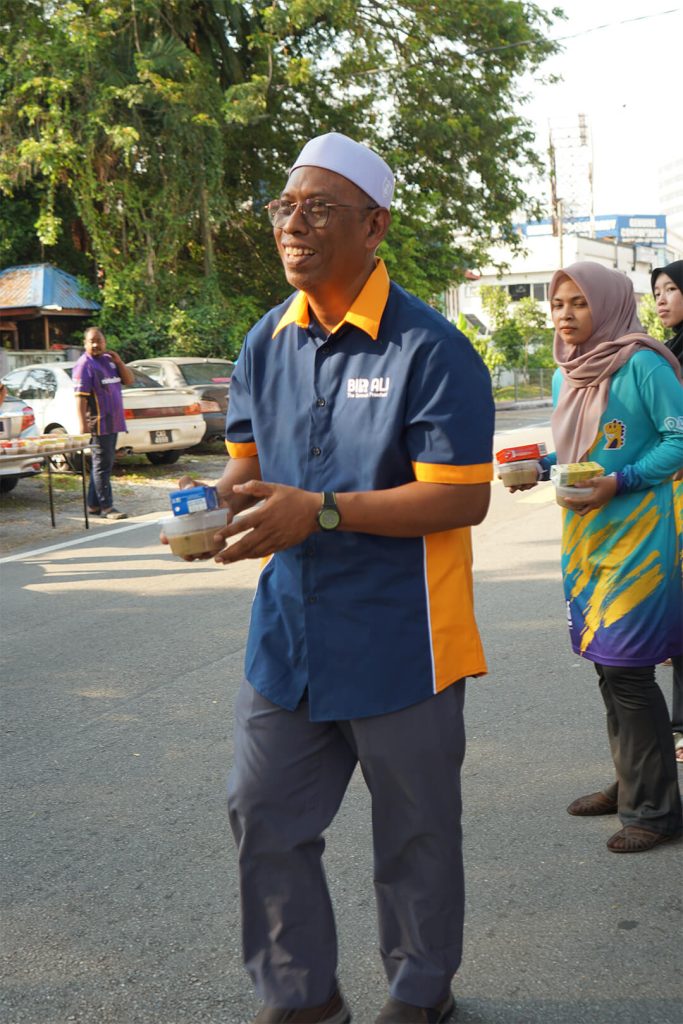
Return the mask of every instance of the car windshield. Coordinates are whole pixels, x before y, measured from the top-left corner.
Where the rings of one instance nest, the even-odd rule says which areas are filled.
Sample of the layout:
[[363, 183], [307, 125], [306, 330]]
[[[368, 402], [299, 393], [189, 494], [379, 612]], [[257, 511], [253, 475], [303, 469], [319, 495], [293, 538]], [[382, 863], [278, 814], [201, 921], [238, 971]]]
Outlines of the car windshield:
[[134, 380], [132, 384], [128, 385], [123, 385], [124, 388], [160, 388], [163, 386], [147, 375], [132, 367], [129, 367], [134, 375]]
[[[129, 367], [133, 373], [135, 378], [133, 383], [129, 385], [122, 385], [123, 388], [161, 388], [160, 384], [147, 375], [134, 368]], [[72, 375], [72, 367], [64, 367], [65, 372], [71, 377]]]
[[178, 366], [187, 384], [191, 385], [214, 384], [225, 384], [229, 383], [234, 367], [234, 363], [227, 361], [184, 363]]

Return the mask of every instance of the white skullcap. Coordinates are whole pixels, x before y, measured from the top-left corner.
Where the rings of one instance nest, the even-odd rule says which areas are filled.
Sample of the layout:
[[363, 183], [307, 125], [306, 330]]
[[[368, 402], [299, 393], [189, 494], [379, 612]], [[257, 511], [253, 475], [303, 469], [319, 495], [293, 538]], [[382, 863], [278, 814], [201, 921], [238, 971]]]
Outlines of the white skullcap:
[[306, 143], [296, 161], [290, 169], [290, 173], [300, 166], [310, 166], [323, 168], [341, 175], [354, 183], [371, 197], [380, 207], [389, 208], [394, 193], [394, 176], [388, 165], [379, 155], [369, 148], [340, 133], [332, 132], [317, 137]]

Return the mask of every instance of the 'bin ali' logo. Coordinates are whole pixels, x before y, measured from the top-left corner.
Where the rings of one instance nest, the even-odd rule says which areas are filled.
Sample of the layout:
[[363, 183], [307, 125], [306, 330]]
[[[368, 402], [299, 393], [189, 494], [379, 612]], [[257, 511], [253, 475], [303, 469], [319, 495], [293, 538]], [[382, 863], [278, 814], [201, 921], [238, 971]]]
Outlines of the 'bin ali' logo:
[[619, 420], [614, 419], [604, 425], [604, 429], [605, 441], [604, 450], [615, 450], [624, 447], [626, 432], [626, 424]]
[[385, 398], [389, 395], [390, 377], [377, 377], [375, 378], [349, 378], [347, 381], [347, 398]]

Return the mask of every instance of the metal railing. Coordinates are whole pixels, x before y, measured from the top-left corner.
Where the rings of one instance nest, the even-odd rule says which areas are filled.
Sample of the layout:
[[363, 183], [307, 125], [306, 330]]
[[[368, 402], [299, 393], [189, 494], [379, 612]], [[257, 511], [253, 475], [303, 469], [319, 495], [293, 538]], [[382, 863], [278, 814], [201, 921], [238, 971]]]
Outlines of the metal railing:
[[498, 401], [514, 401], [540, 399], [551, 399], [551, 384], [554, 368], [536, 368], [527, 370], [519, 369], [501, 371], [494, 380], [494, 398]]

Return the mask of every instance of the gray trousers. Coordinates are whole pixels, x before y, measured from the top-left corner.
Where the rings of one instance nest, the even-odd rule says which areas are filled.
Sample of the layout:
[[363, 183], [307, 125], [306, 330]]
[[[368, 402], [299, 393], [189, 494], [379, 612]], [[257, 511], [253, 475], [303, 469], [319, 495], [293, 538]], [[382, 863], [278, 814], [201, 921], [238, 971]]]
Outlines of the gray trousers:
[[673, 732], [683, 732], [683, 656], [679, 655], [672, 658], [673, 671], [672, 692], [672, 703], [671, 720]]
[[293, 713], [274, 705], [243, 681], [236, 703], [234, 761], [228, 784], [228, 809], [238, 852], [241, 889], [244, 963], [265, 1005], [292, 1008], [318, 1005], [328, 999], [336, 985], [337, 939], [331, 903], [322, 865], [325, 831], [334, 818], [358, 762], [371, 795], [375, 885], [381, 953], [392, 996], [416, 1005], [431, 1006], [445, 998], [461, 959], [464, 909], [460, 775], [465, 749], [463, 713], [465, 685], [463, 680], [428, 700], [394, 713], [349, 721], [311, 722], [305, 700]]

